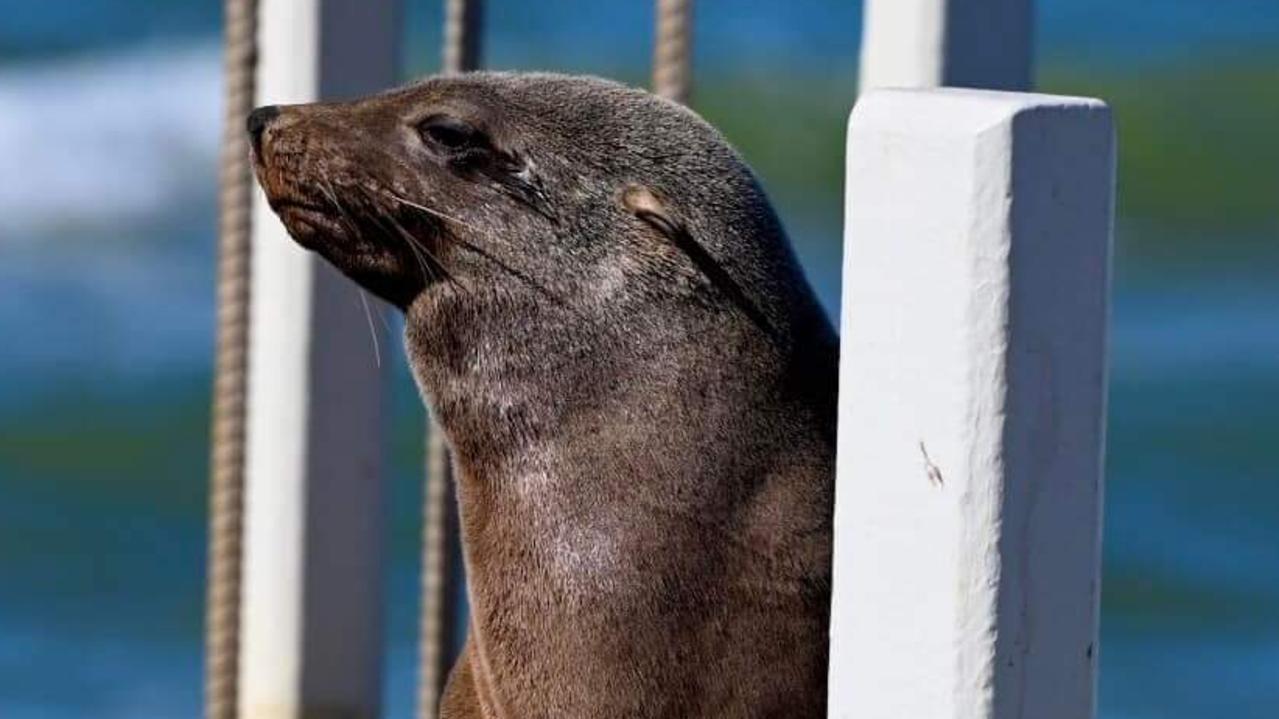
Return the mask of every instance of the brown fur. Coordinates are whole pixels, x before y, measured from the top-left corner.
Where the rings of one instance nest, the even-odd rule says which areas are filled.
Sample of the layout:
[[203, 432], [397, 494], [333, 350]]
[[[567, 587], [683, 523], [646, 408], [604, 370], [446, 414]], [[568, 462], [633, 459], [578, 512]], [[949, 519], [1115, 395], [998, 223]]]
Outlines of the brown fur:
[[818, 717], [825, 710], [836, 368], [836, 341], [791, 253], [787, 239], [755, 177], [716, 131], [683, 107], [603, 80], [550, 75], [478, 74], [432, 80], [356, 102], [291, 107], [255, 115], [257, 175], [294, 237], [407, 314], [406, 341], [416, 379], [454, 449], [472, 615], [469, 638], [442, 701], [441, 717]]

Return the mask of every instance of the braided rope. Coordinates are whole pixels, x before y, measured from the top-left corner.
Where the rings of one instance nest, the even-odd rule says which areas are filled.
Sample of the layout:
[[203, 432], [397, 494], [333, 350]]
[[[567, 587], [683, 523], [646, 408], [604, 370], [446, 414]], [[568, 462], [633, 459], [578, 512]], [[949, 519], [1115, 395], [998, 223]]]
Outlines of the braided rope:
[[454, 496], [449, 454], [442, 432], [433, 422], [427, 437], [427, 473], [424, 502], [422, 566], [422, 601], [419, 636], [418, 716], [422, 719], [435, 718], [439, 700], [448, 672], [448, 650], [453, 643], [454, 600], [449, 580], [452, 575], [452, 564], [458, 533], [456, 503]]
[[[426, 475], [422, 548], [422, 593], [419, 637], [418, 718], [425, 719], [436, 717], [441, 693], [447, 677], [448, 649], [453, 645], [454, 595], [449, 581], [452, 574], [452, 559], [459, 551], [457, 511], [449, 453], [441, 428], [432, 421], [428, 431], [426, 446]], [[442, 73], [453, 74], [474, 70], [480, 66], [483, 0], [447, 0], [445, 10]]]
[[213, 401], [205, 672], [205, 717], [209, 719], [234, 719], [237, 709], [242, 547], [245, 416], [249, 308], [251, 184], [244, 120], [253, 107], [255, 91], [257, 0], [225, 0], [224, 102], [225, 113], [220, 165], [219, 228], [217, 298], [217, 339]]
[[657, 17], [654, 53], [653, 88], [655, 93], [686, 105], [691, 95], [692, 13], [694, 0], [657, 0]]
[[482, 36], [481, 32], [483, 7], [483, 0], [447, 0], [445, 10], [442, 73], [453, 74], [479, 69], [482, 47]]

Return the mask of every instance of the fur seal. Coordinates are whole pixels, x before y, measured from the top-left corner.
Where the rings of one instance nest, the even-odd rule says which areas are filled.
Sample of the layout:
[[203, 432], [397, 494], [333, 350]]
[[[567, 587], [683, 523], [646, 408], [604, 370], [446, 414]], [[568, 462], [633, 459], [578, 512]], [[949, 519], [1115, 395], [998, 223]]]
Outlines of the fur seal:
[[478, 73], [430, 80], [356, 101], [260, 108], [248, 120], [256, 175], [294, 239], [406, 313], [406, 344], [417, 383], [453, 448], [472, 616], [466, 646], [449, 678], [440, 717], [817, 717], [825, 714], [838, 342], [793, 256], [785, 233], [754, 174], [714, 128], [682, 106], [606, 80], [548, 74]]

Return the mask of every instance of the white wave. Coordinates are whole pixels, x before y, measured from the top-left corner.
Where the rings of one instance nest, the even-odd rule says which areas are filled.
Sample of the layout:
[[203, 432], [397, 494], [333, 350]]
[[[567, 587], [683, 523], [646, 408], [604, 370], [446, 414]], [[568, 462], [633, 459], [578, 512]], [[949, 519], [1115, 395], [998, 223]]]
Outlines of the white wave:
[[204, 42], [187, 47], [144, 47], [115, 54], [0, 66], [0, 225], [0, 244], [18, 237], [68, 229], [88, 229], [156, 217], [188, 202], [211, 202], [215, 185], [215, 166], [221, 109], [219, 48]]

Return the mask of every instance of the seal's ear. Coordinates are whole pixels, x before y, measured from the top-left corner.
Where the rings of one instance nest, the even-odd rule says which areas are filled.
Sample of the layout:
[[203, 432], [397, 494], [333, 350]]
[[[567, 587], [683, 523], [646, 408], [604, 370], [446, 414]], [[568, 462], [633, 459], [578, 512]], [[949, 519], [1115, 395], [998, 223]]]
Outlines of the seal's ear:
[[650, 188], [639, 185], [631, 185], [622, 190], [621, 201], [624, 208], [676, 243], [686, 232], [682, 222], [669, 210], [667, 205]]
[[766, 316], [759, 309], [722, 264], [693, 237], [682, 219], [652, 189], [639, 185], [630, 185], [623, 190], [620, 198], [622, 205], [639, 219], [654, 228], [685, 254], [713, 285], [719, 288], [754, 324], [774, 341], [778, 341], [779, 335]]

